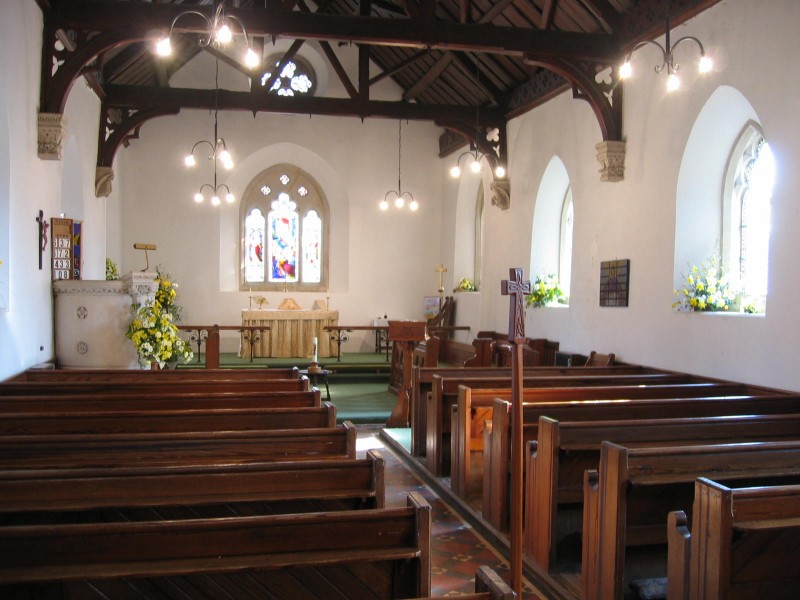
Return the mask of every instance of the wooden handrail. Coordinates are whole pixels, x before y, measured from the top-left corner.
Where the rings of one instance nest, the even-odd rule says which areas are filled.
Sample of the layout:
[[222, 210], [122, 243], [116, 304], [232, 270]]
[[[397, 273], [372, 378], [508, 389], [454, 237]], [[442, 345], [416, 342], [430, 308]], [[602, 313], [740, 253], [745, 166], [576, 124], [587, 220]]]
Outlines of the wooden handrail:
[[219, 325], [178, 325], [178, 330], [190, 332], [190, 343], [197, 343], [198, 362], [202, 343], [206, 342], [206, 355], [205, 368], [210, 369], [219, 368], [219, 359], [220, 355], [219, 344], [219, 331], [239, 331], [242, 335], [242, 339], [250, 344], [250, 362], [253, 362], [253, 347], [260, 339], [261, 332], [270, 330], [269, 326], [220, 325]]

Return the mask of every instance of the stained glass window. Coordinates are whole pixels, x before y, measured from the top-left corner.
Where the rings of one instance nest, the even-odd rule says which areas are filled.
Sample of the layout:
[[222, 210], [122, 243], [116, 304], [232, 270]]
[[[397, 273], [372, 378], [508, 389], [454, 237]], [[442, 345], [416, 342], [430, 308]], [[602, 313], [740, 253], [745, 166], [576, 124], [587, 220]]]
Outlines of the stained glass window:
[[290, 200], [288, 194], [281, 193], [277, 201], [272, 202], [272, 209], [268, 215], [269, 233], [269, 261], [270, 267], [269, 282], [292, 282], [297, 281], [297, 259], [299, 239], [298, 224], [298, 216], [295, 203]]
[[310, 210], [303, 219], [303, 273], [304, 281], [316, 283], [320, 282], [321, 278], [322, 223], [316, 211]]
[[240, 285], [242, 289], [271, 290], [284, 290], [289, 287], [311, 291], [327, 289], [327, 271], [328, 255], [327, 202], [317, 183], [306, 173], [294, 166], [285, 164], [271, 167], [255, 178], [248, 187], [242, 201], [242, 273]]

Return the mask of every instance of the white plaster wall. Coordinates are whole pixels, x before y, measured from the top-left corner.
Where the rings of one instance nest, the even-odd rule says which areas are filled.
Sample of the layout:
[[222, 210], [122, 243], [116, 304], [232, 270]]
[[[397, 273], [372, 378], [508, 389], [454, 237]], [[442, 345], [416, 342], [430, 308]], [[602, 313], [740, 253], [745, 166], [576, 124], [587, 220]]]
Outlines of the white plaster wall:
[[[796, 305], [800, 292], [797, 233], [800, 227], [800, 210], [796, 201], [800, 188], [796, 166], [800, 160], [800, 121], [795, 104], [800, 88], [793, 60], [800, 48], [793, 26], [800, 21], [800, 4], [789, 0], [760, 3], [732, 0], [719, 4], [679, 28], [672, 35], [698, 35], [718, 65], [710, 76], [692, 81], [687, 58], [684, 89], [667, 97], [662, 76], [656, 75], [649, 66], [652, 56], [637, 56], [640, 76], [624, 86], [624, 132], [628, 145], [625, 182], [601, 184], [593, 148], [602, 135], [588, 105], [565, 94], [509, 123], [511, 210], [487, 212], [487, 253], [484, 259], [484, 308], [481, 328], [507, 329], [508, 300], [499, 295], [499, 279], [507, 277], [508, 267], [529, 265], [533, 203], [544, 169], [555, 154], [563, 159], [574, 191], [575, 229], [571, 300], [569, 308], [529, 310], [527, 317], [528, 336], [559, 340], [562, 349], [583, 352], [593, 350], [614, 352], [623, 360], [790, 389], [800, 389], [796, 347], [800, 326]], [[778, 180], [774, 191], [768, 311], [765, 317], [677, 313], [672, 309], [677, 183], [683, 155], [693, 125], [708, 98], [723, 84], [741, 91], [758, 116], [778, 162]], [[631, 258], [630, 307], [615, 309], [598, 307], [600, 261]]]
[[[328, 293], [263, 293], [275, 307], [285, 295], [294, 297], [303, 308], [310, 308], [315, 299], [329, 297], [331, 307], [339, 311], [341, 324], [368, 324], [378, 316], [403, 319], [422, 319], [422, 297], [436, 292], [438, 279], [434, 269], [438, 264], [441, 183], [430, 158], [436, 156], [441, 129], [427, 122], [403, 122], [402, 187], [421, 201], [417, 213], [392, 209], [384, 213], [377, 208], [386, 191], [397, 188], [397, 124], [396, 120], [343, 118], [225, 112], [219, 115], [220, 130], [237, 164], [230, 174], [218, 170], [218, 181], [227, 183], [239, 199], [251, 179], [273, 164], [294, 161], [316, 179], [325, 191], [331, 210], [330, 288]], [[214, 118], [208, 111], [186, 111], [177, 116], [156, 119], [143, 125], [139, 139], [117, 154], [124, 154], [124, 168], [115, 165], [121, 197], [120, 220], [121, 270], [126, 271], [144, 268], [144, 256], [131, 248], [135, 242], [155, 243], [159, 249], [151, 255], [151, 266], [161, 264], [179, 283], [179, 302], [184, 308], [183, 323], [238, 325], [241, 309], [248, 307], [247, 291], [238, 291], [239, 238], [238, 203], [228, 206], [196, 205], [191, 198], [201, 184], [213, 180], [213, 168], [207, 160], [191, 172], [182, 167], [182, 157], [197, 140], [211, 138]], [[370, 333], [354, 336], [345, 351], [371, 347], [374, 342]], [[239, 345], [234, 334], [223, 337], [223, 351], [233, 350]], [[220, 79], [233, 88], [238, 85], [220, 65]], [[213, 71], [213, 60], [200, 66]], [[340, 84], [332, 79], [328, 89]]]

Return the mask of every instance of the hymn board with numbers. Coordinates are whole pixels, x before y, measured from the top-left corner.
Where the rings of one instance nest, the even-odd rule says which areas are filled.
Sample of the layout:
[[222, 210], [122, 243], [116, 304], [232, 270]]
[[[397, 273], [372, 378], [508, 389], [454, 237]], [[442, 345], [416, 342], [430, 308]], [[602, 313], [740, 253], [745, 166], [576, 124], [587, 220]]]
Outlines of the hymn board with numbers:
[[52, 218], [50, 227], [52, 255], [52, 280], [81, 279], [81, 222], [66, 218]]

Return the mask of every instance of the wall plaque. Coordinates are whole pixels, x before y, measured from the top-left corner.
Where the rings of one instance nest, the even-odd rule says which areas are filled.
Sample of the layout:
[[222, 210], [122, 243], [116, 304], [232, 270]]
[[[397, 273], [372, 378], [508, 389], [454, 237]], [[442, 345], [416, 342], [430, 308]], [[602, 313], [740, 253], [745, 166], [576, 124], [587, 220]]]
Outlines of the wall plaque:
[[609, 307], [627, 307], [629, 299], [630, 263], [630, 259], [620, 259], [622, 260], [606, 261], [600, 263], [600, 291], [599, 302], [600, 306]]

